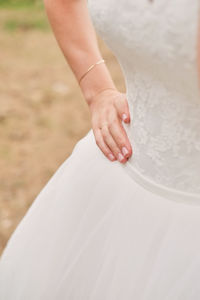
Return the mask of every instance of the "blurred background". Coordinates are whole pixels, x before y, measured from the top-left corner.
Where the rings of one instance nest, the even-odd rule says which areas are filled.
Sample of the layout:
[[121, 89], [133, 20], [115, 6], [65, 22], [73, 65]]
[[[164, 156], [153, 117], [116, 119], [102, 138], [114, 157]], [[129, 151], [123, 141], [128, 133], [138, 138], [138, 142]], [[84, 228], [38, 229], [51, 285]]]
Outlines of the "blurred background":
[[[91, 127], [89, 110], [74, 76], [59, 48], [51, 31], [45, 12], [43, 2], [38, 0], [0, 0], [0, 254], [1, 254], [10, 236], [40, 191], [61, 164], [71, 153], [77, 141], [85, 135]], [[97, 35], [100, 49], [113, 78], [115, 83], [121, 92], [126, 91], [121, 71], [116, 59], [113, 54]]]

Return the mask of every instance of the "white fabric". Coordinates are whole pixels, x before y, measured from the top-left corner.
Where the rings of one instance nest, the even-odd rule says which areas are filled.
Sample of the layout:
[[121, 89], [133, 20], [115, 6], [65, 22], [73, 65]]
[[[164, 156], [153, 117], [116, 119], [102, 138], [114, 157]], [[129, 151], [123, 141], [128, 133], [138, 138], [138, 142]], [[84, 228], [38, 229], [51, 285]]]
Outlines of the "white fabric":
[[155, 0], [151, 2], [147, 0], [89, 0], [88, 6], [96, 29], [117, 57], [124, 73], [132, 121], [130, 125], [125, 125], [133, 147], [133, 155], [129, 162], [123, 165], [116, 161], [112, 163], [105, 157], [97, 146], [91, 129], [78, 143], [69, 158], [64, 161], [38, 195], [11, 237], [0, 260], [0, 300], [157, 300], [198, 300], [200, 293], [199, 279], [200, 275], [200, 168], [200, 98], [198, 86], [197, 61], [197, 29], [199, 4], [198, 0]]
[[174, 189], [200, 194], [200, 93], [197, 70], [197, 52], [198, 32], [199, 0], [155, 0], [151, 2], [147, 0], [121, 0], [117, 1], [111, 0], [89, 0], [89, 7], [96, 30], [102, 37], [116, 56], [122, 68], [126, 82], [127, 93], [132, 119], [132, 123], [129, 132], [134, 154], [129, 162], [133, 169], [156, 182]]

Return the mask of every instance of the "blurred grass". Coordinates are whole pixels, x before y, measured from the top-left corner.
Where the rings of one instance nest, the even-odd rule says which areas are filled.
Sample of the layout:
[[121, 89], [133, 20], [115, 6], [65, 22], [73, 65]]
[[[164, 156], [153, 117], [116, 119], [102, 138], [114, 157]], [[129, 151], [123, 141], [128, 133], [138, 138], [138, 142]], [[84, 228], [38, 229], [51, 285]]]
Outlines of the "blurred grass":
[[1, 26], [7, 31], [14, 32], [18, 31], [41, 30], [49, 30], [49, 25], [46, 16], [44, 12], [44, 8], [43, 1], [39, 1], [9, 0], [0, 0], [0, 6], [1, 22]]
[[35, 10], [42, 9], [43, 7], [43, 1], [33, 0], [0, 0], [0, 9], [3, 8], [16, 9], [25, 9], [30, 8]]
[[10, 32], [19, 31], [25, 31], [37, 29], [38, 30], [48, 30], [49, 28], [49, 26], [47, 22], [44, 21], [46, 20], [40, 19], [25, 19], [23, 20], [15, 18], [11, 18], [7, 20], [6, 20], [3, 26], [5, 30], [12, 31]]
[[[10, 236], [38, 194], [63, 161], [70, 155], [77, 141], [86, 134], [91, 127], [89, 110], [77, 83], [57, 44], [48, 24], [42, 1], [6, 0], [0, 0], [0, 83], [0, 207], [0, 254], [1, 254]], [[116, 59], [100, 38], [99, 40], [100, 49], [115, 82], [120, 90], [124, 90], [124, 83], [119, 65], [116, 63]]]

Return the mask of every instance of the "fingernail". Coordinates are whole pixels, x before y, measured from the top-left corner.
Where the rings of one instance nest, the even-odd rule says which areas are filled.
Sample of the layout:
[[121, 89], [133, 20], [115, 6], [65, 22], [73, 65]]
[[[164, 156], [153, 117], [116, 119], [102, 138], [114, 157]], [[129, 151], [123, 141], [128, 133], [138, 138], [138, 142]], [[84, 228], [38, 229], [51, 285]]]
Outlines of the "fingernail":
[[111, 154], [109, 154], [108, 156], [111, 161], [112, 161], [116, 158]]
[[121, 163], [122, 160], [124, 160], [124, 156], [120, 153], [118, 155], [118, 159]]
[[128, 151], [126, 147], [122, 147], [122, 152], [125, 157], [128, 153]]
[[122, 117], [122, 118], [124, 122], [127, 118], [127, 115], [124, 113], [123, 112]]

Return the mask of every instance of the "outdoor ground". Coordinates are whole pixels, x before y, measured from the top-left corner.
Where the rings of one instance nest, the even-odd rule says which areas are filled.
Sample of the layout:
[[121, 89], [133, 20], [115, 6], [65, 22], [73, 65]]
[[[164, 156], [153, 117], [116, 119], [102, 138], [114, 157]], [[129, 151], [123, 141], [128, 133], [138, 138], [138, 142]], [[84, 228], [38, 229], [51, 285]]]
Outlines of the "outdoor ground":
[[[63, 161], [69, 156], [78, 140], [84, 136], [91, 127], [89, 110], [73, 74], [63, 56], [48, 25], [44, 9], [40, 6], [11, 6], [3, 5], [0, 0], [0, 255], [11, 234], [39, 192]], [[114, 56], [98, 36], [99, 45], [108, 67], [115, 82], [120, 91], [124, 92], [124, 83], [119, 66]]]

